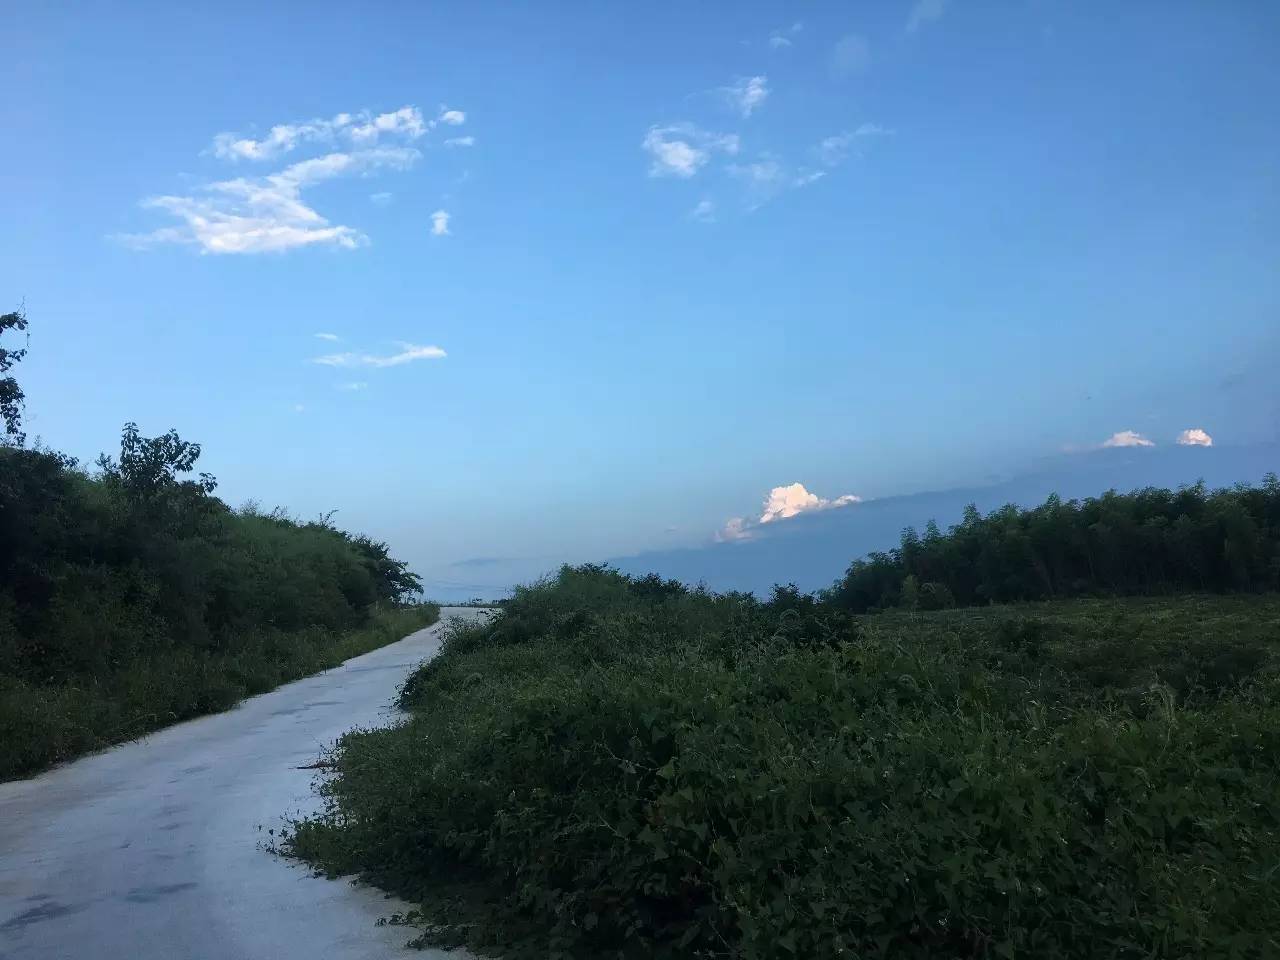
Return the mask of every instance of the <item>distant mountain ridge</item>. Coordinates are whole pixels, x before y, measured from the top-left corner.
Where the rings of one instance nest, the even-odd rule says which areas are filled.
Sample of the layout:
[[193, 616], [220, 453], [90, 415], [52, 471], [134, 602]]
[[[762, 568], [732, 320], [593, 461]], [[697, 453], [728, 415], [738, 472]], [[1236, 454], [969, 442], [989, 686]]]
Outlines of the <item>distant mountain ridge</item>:
[[1280, 443], [1241, 447], [1174, 447], [1105, 449], [1055, 458], [1035, 471], [991, 485], [883, 498], [756, 527], [752, 539], [680, 549], [647, 552], [610, 561], [624, 572], [640, 574], [653, 572], [692, 584], [701, 582], [716, 591], [739, 590], [765, 596], [775, 583], [793, 582], [805, 591], [829, 587], [854, 560], [873, 551], [896, 547], [904, 527], [922, 529], [931, 518], [944, 529], [959, 521], [967, 504], [974, 503], [984, 514], [1009, 503], [1029, 508], [1055, 493], [1067, 500], [1098, 496], [1110, 489], [1125, 492], [1149, 486], [1175, 488], [1202, 480], [1211, 488], [1258, 482], [1269, 472], [1280, 472]]

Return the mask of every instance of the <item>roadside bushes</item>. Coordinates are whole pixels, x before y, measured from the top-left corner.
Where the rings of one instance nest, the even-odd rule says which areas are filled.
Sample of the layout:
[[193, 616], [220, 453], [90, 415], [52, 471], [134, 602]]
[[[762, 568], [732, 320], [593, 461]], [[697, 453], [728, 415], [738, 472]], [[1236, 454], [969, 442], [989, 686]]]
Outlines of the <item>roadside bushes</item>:
[[519, 591], [493, 624], [451, 628], [442, 656], [412, 677], [402, 699], [414, 717], [400, 728], [349, 733], [335, 752], [336, 775], [322, 784], [329, 813], [297, 825], [291, 848], [330, 873], [354, 872], [421, 902], [423, 941], [523, 957], [1228, 957], [1264, 957], [1280, 948], [1274, 865], [1280, 862], [1280, 703], [1274, 645], [1280, 640], [1280, 600], [1273, 598], [1068, 603], [852, 618], [783, 587], [767, 602], [650, 585], [602, 568], [585, 566]]
[[92, 473], [71, 458], [45, 450], [0, 445], [0, 777], [15, 776], [91, 747], [111, 743], [173, 721], [229, 705], [244, 696], [331, 664], [346, 649], [361, 652], [389, 639], [387, 631], [419, 625], [435, 615], [432, 607], [390, 617], [417, 593], [417, 579], [387, 553], [387, 545], [338, 530], [325, 519], [301, 523], [279, 511], [266, 515], [252, 507], [234, 512], [213, 494], [216, 484], [206, 473], [191, 479], [201, 449], [172, 432], [156, 438], [142, 437], [133, 423], [124, 427], [119, 458], [101, 458]]

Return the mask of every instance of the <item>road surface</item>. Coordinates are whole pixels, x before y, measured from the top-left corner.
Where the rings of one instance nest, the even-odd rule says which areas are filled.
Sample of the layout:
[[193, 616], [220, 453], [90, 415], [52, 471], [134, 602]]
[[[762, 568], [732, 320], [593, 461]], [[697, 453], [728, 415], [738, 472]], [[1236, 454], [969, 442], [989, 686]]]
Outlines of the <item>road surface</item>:
[[[315, 810], [311, 771], [295, 769], [316, 760], [320, 750], [350, 728], [388, 722], [396, 689], [413, 667], [439, 650], [437, 626], [318, 674], [254, 698], [232, 710], [174, 726], [127, 745], [75, 761], [33, 779], [0, 784], [0, 960], [313, 960], [366, 960], [399, 957], [427, 960], [445, 953], [404, 949], [411, 932], [375, 921], [405, 907], [369, 888], [312, 877], [305, 867], [269, 854], [261, 848], [284, 815]], [[482, 617], [481, 610], [446, 608], [442, 616]]]

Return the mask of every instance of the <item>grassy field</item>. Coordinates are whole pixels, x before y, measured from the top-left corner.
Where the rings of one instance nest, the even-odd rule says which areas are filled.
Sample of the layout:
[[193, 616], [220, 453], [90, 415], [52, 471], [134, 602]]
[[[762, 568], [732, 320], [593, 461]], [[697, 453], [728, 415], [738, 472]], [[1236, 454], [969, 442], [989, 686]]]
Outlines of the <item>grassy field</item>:
[[520, 591], [492, 625], [452, 630], [442, 656], [410, 678], [402, 697], [413, 718], [398, 729], [351, 732], [336, 750], [337, 773], [323, 786], [328, 814], [297, 825], [291, 849], [332, 875], [354, 873], [418, 902], [421, 943], [459, 944], [506, 957], [1274, 957], [1280, 952], [1280, 602], [1276, 595], [1069, 602], [853, 617], [784, 591], [772, 603], [687, 592], [675, 585], [582, 567]]
[[179, 648], [130, 661], [125, 668], [88, 679], [48, 684], [37, 684], [0, 674], [0, 780], [23, 776], [90, 751], [126, 741], [169, 724], [229, 708], [244, 698], [327, 668], [401, 638], [439, 619], [439, 607], [432, 605], [388, 609], [374, 614], [367, 625], [343, 631], [318, 626], [292, 632], [264, 631], [240, 636], [230, 648], [214, 651]]

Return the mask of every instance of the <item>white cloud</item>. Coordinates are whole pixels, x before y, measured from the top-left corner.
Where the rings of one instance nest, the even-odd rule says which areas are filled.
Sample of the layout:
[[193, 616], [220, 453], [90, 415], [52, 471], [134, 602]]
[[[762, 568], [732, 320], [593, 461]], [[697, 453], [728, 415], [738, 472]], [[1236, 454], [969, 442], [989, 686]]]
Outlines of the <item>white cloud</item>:
[[873, 123], [863, 123], [853, 130], [824, 138], [818, 145], [816, 151], [820, 161], [825, 167], [836, 167], [847, 159], [856, 140], [863, 138], [890, 135], [893, 131]]
[[449, 224], [451, 216], [447, 211], [441, 210], [437, 210], [431, 214], [431, 234], [434, 236], [443, 236], [450, 235]]
[[793, 42], [791, 37], [799, 33], [803, 30], [803, 22], [797, 21], [788, 28], [774, 31], [771, 35], [768, 42], [771, 48], [776, 50], [792, 46]]
[[715, 204], [709, 199], [703, 197], [695, 206], [689, 214], [690, 219], [706, 223], [715, 222]]
[[732, 164], [727, 168], [730, 175], [739, 180], [745, 185], [749, 209], [755, 210], [773, 197], [791, 182], [792, 178], [788, 175], [779, 162], [770, 158], [763, 158], [753, 162], [742, 164]]
[[847, 494], [831, 499], [822, 498], [808, 491], [802, 483], [798, 483], [772, 488], [764, 499], [760, 516], [753, 522], [740, 517], [730, 519], [714, 538], [719, 542], [726, 542], [752, 539], [758, 527], [802, 514], [840, 508], [861, 502], [861, 498], [855, 495]]
[[436, 346], [420, 346], [403, 342], [397, 342], [400, 352], [388, 355], [376, 355], [350, 352], [334, 354], [313, 358], [312, 363], [333, 367], [366, 367], [381, 368], [398, 366], [422, 359], [439, 359], [448, 356], [444, 350]]
[[389, 192], [377, 192], [370, 195], [370, 200], [377, 205], [382, 206], [389, 205], [394, 195]]
[[821, 498], [809, 492], [800, 482], [773, 488], [766, 497], [763, 506], [763, 511], [758, 522], [764, 524], [778, 520], [793, 517], [801, 513], [837, 508], [860, 502], [861, 498], [851, 494], [847, 494], [831, 500]]
[[851, 33], [840, 38], [834, 46], [830, 65], [832, 73], [839, 78], [851, 76], [865, 71], [870, 63], [870, 50], [868, 42], [860, 35]]
[[906, 28], [907, 32], [913, 32], [922, 26], [940, 19], [944, 13], [949, 0], [916, 0], [911, 10]]
[[666, 126], [651, 126], [641, 145], [653, 157], [649, 172], [650, 177], [674, 176], [686, 179], [694, 176], [707, 162], [713, 152], [718, 151], [731, 155], [736, 154], [739, 148], [739, 138], [731, 134], [723, 135], [701, 130], [688, 122]]
[[1154, 442], [1142, 435], [1132, 430], [1126, 430], [1115, 433], [1101, 445], [1105, 448], [1130, 447], [1151, 447], [1155, 446]]
[[258, 139], [228, 132], [219, 133], [214, 138], [212, 150], [217, 158], [229, 160], [271, 160], [308, 142], [333, 143], [341, 138], [365, 146], [371, 145], [384, 135], [409, 139], [421, 137], [429, 128], [417, 107], [405, 106], [396, 111], [375, 115], [365, 112], [358, 114], [340, 113], [328, 120], [317, 119], [273, 126], [265, 137]]
[[123, 242], [138, 249], [164, 243], [183, 243], [199, 245], [204, 253], [218, 254], [276, 252], [309, 245], [330, 245], [352, 249], [368, 242], [365, 236], [350, 226], [333, 225], [301, 199], [302, 190], [333, 178], [346, 175], [369, 175], [384, 169], [406, 170], [421, 157], [417, 149], [401, 147], [382, 147], [348, 153], [332, 153], [299, 162], [267, 176], [220, 181], [206, 185], [199, 194], [191, 196], [161, 195], [143, 201], [144, 208], [163, 210], [181, 221], [181, 226], [162, 228], [147, 234], [119, 237]]
[[315, 338], [327, 341], [334, 342], [339, 341], [341, 338], [336, 334], [324, 332], [320, 332], [313, 335]]
[[442, 107], [439, 117], [439, 121], [444, 124], [456, 126], [465, 123], [466, 115], [464, 111], [453, 109], [449, 109]]
[[721, 92], [734, 110], [741, 114], [742, 118], [748, 118], [767, 98], [769, 94], [766, 75], [738, 78], [732, 85], [721, 88]]
[[751, 535], [745, 518], [730, 518], [721, 530], [717, 531], [715, 538], [716, 542], [730, 542], [750, 539]]
[[470, 147], [474, 145], [476, 139], [472, 136], [462, 136], [464, 137], [449, 138], [444, 141], [445, 147]]
[[1176, 442], [1179, 445], [1192, 446], [1200, 446], [1209, 447], [1213, 445], [1213, 438], [1204, 430], [1200, 428], [1191, 428], [1182, 431], [1177, 437]]
[[802, 169], [792, 180], [792, 186], [799, 188], [809, 185], [823, 178], [827, 175], [825, 170], [806, 170]]
[[367, 382], [357, 381], [351, 382], [344, 382], [337, 385], [337, 389], [349, 392], [356, 392], [366, 389], [368, 385]]

